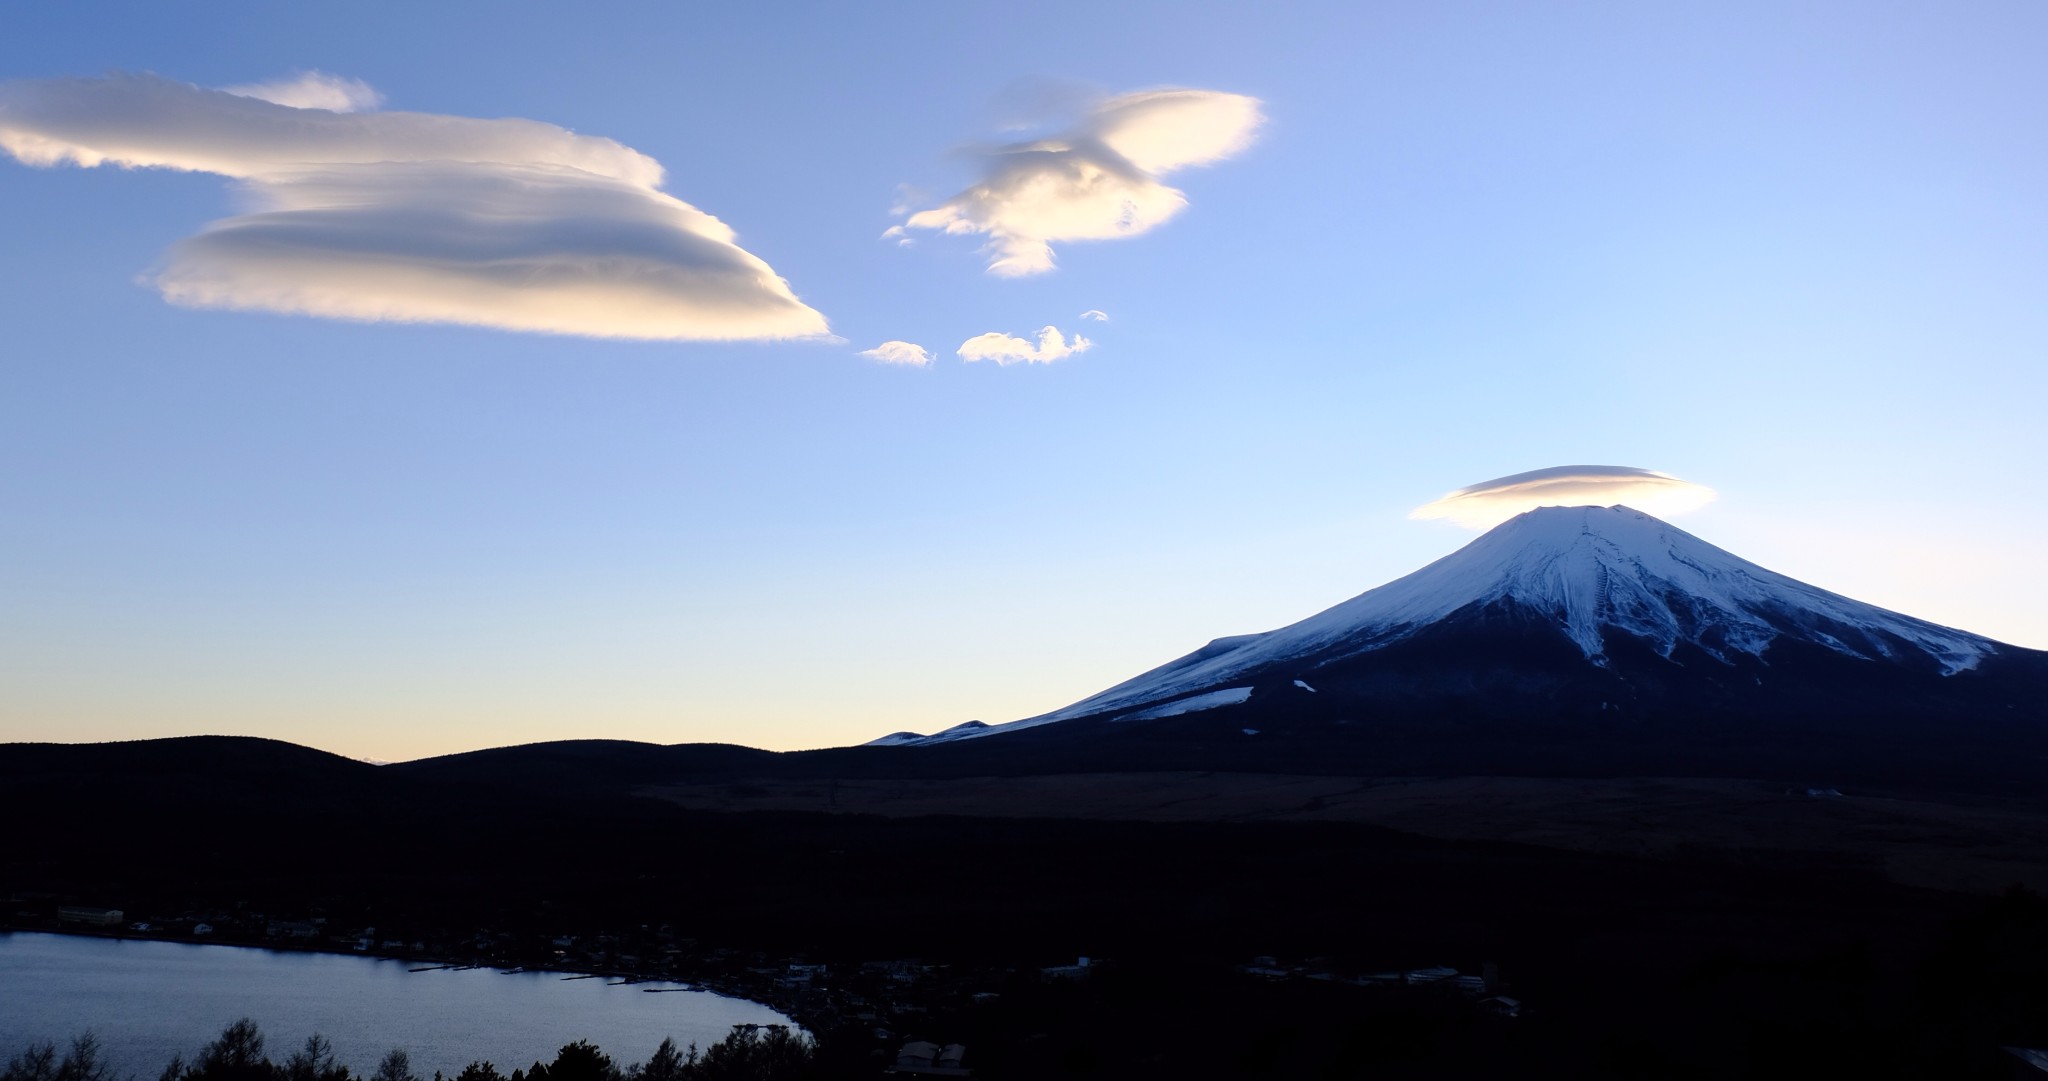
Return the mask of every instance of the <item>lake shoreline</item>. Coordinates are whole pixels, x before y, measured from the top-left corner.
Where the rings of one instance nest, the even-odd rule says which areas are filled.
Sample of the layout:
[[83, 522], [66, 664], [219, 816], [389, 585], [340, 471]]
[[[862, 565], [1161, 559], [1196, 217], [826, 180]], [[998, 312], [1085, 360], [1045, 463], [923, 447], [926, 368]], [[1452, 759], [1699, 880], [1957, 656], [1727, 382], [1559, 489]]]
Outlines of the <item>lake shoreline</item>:
[[[799, 1021], [771, 1004], [692, 981], [633, 971], [586, 972], [567, 967], [502, 966], [395, 951], [366, 951], [106, 929], [26, 927], [16, 920], [0, 930], [0, 1063], [43, 1040], [62, 1042], [90, 1030], [117, 1055], [126, 1076], [149, 1078], [173, 1055], [188, 1056], [236, 1018], [251, 1017], [283, 1047], [314, 1031], [331, 1037], [363, 1075], [385, 1049], [402, 1045], [451, 1077], [471, 1060], [518, 1064], [549, 1059], [566, 1043], [587, 1039], [626, 1062], [644, 1060], [664, 1037], [708, 1047], [740, 1026], [782, 1026], [809, 1035]], [[449, 980], [410, 979], [430, 972], [448, 974]], [[123, 942], [147, 952], [129, 954]]]
[[558, 975], [568, 978], [618, 979], [627, 984], [654, 983], [678, 984], [676, 991], [698, 991], [766, 1007], [786, 1016], [797, 1030], [816, 1037], [813, 1027], [804, 1023], [794, 1002], [776, 1002], [732, 981], [712, 976], [684, 976], [588, 966], [521, 965], [509, 967], [490, 962], [450, 957], [428, 951], [423, 953], [343, 949], [334, 947], [229, 938], [216, 935], [196, 936], [164, 933], [22, 926], [0, 921], [0, 934], [44, 934], [97, 940], [154, 942], [200, 946], [215, 946], [285, 953], [323, 955], [430, 965], [439, 970], [489, 969], [502, 974], [532, 973]]
[[696, 981], [615, 970], [593, 970], [586, 967], [569, 968], [540, 965], [526, 965], [510, 968], [490, 963], [444, 957], [431, 952], [418, 954], [383, 951], [342, 949], [330, 946], [289, 944], [265, 940], [251, 941], [211, 935], [199, 936], [127, 931], [114, 932], [67, 928], [24, 927], [0, 922], [0, 934], [45, 934], [79, 938], [125, 941], [140, 941], [202, 946], [218, 946], [276, 952], [352, 957], [381, 961], [415, 962], [453, 969], [491, 969], [508, 974], [522, 972], [545, 973], [594, 978], [619, 978], [630, 983], [649, 982], [679, 983], [721, 995], [755, 1001], [747, 996], [730, 994]]

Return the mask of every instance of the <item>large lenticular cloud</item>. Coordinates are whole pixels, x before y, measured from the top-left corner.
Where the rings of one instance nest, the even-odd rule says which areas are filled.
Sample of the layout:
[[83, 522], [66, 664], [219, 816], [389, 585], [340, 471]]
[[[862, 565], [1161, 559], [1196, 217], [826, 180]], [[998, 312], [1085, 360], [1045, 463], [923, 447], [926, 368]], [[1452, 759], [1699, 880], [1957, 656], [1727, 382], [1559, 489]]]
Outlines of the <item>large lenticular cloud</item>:
[[656, 160], [609, 139], [583, 136], [543, 122], [293, 107], [270, 100], [316, 100], [359, 110], [375, 104], [375, 93], [359, 82], [314, 73], [297, 82], [214, 91], [149, 75], [0, 83], [0, 147], [28, 165], [152, 167], [215, 173], [239, 180], [251, 207], [175, 246], [154, 281], [169, 301], [192, 306], [264, 310], [363, 320], [452, 323], [608, 338], [731, 340], [797, 338], [828, 334], [825, 317], [801, 302], [767, 263], [736, 245], [734, 232], [716, 218], [659, 190], [664, 171]]
[[939, 207], [912, 214], [889, 233], [900, 236], [905, 229], [929, 229], [951, 234], [988, 236], [989, 273], [1012, 277], [1046, 273], [1055, 267], [1051, 242], [1132, 237], [1166, 222], [1188, 204], [1184, 194], [1159, 179], [1172, 171], [1228, 159], [1248, 146], [1262, 118], [1259, 100], [1242, 95], [1191, 89], [1165, 89], [1125, 95], [1102, 101], [1076, 129], [1056, 137], [998, 147], [987, 152], [983, 178]]
[[1486, 529], [1520, 513], [1544, 506], [1610, 505], [1624, 504], [1650, 514], [1668, 516], [1696, 509], [1717, 498], [1713, 489], [1657, 472], [1633, 467], [1578, 465], [1541, 469], [1490, 480], [1455, 491], [1410, 513], [1412, 519], [1446, 519], [1470, 528]]

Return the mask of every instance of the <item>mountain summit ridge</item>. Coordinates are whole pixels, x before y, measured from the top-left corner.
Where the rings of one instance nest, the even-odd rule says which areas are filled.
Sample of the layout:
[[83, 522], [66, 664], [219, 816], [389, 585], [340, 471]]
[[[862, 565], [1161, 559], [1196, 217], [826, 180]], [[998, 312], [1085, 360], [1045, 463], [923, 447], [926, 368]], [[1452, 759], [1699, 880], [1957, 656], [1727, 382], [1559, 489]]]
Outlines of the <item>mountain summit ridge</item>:
[[[1321, 622], [1413, 626], [1438, 621], [1467, 604], [1512, 600], [1555, 616], [1589, 660], [1604, 663], [1606, 630], [1620, 630], [1655, 642], [1659, 654], [1668, 657], [1679, 641], [1689, 641], [1724, 661], [1732, 651], [1760, 657], [1776, 637], [1802, 636], [1856, 657], [1891, 656], [1892, 642], [1832, 635], [1791, 617], [1804, 614], [1906, 641], [1941, 659], [1945, 673], [1967, 670], [1999, 645], [1992, 640], [1897, 613], [1818, 588], [1754, 564], [1652, 516], [1626, 507], [1543, 507], [1520, 514], [1439, 561], [1283, 630]], [[1725, 641], [1711, 640], [1714, 628], [1724, 631]], [[1694, 603], [1673, 606], [1680, 597]]]

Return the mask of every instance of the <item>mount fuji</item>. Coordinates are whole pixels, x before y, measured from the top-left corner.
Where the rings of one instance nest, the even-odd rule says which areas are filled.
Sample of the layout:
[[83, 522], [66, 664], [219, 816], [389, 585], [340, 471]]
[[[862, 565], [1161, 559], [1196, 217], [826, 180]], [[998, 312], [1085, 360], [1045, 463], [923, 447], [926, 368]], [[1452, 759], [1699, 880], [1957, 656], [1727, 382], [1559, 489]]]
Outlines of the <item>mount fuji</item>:
[[1786, 578], [1628, 506], [1573, 506], [1529, 510], [1420, 570], [1276, 631], [1225, 638], [1056, 711], [1007, 724], [970, 723], [929, 736], [901, 732], [874, 742], [881, 746], [924, 747], [971, 742], [1021, 757], [1083, 748], [1127, 762], [1157, 755], [1199, 766], [1223, 756], [1231, 762], [1319, 760], [1361, 768], [1654, 769], [1776, 761], [1796, 771], [1908, 755], [1930, 766], [1979, 751], [2039, 771], [2048, 761], [2048, 655], [1893, 612]]

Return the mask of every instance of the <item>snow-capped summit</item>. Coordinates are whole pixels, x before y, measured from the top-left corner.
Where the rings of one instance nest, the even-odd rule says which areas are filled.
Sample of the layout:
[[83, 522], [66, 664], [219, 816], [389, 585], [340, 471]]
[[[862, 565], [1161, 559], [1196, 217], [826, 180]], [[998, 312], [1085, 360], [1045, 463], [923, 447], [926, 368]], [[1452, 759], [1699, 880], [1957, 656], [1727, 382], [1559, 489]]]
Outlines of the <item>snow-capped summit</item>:
[[[1613, 671], [1615, 650], [1700, 674], [1741, 665], [1767, 670], [1789, 649], [1820, 649], [1836, 656], [1944, 677], [1970, 671], [2001, 651], [2029, 652], [1840, 596], [1760, 567], [1649, 515], [1624, 507], [1544, 507], [1520, 514], [1431, 565], [1293, 624], [1265, 633], [1217, 639], [1197, 651], [1054, 712], [1005, 725], [926, 738], [933, 742], [1000, 734], [1078, 718], [1150, 720], [1245, 703], [1259, 686], [1307, 696], [1322, 687], [1326, 707], [1366, 680], [1381, 697], [1426, 655], [1433, 672], [1460, 665], [1481, 674], [1508, 668], [1506, 659], [1484, 655], [1511, 636], [1518, 654], [1548, 650], [1545, 641], [1566, 642], [1587, 676], [1627, 680], [1630, 674]], [[1572, 667], [1546, 651], [1546, 673]]]
[[1523, 513], [1423, 569], [1294, 624], [1268, 633], [1216, 640], [1197, 652], [1035, 721], [1093, 714], [1213, 686], [1286, 661], [1302, 662], [1305, 672], [1399, 641], [1468, 607], [1507, 604], [1547, 621], [1572, 640], [1591, 664], [1606, 666], [1609, 637], [1621, 633], [1646, 641], [1666, 658], [1683, 642], [1725, 662], [1738, 654], [1762, 657], [1774, 642], [1789, 635], [1855, 657], [1873, 659], [1918, 650], [1949, 674], [1970, 668], [1999, 647], [1996, 642], [1849, 599], [1767, 570], [1646, 514], [1620, 507], [1546, 507]]

